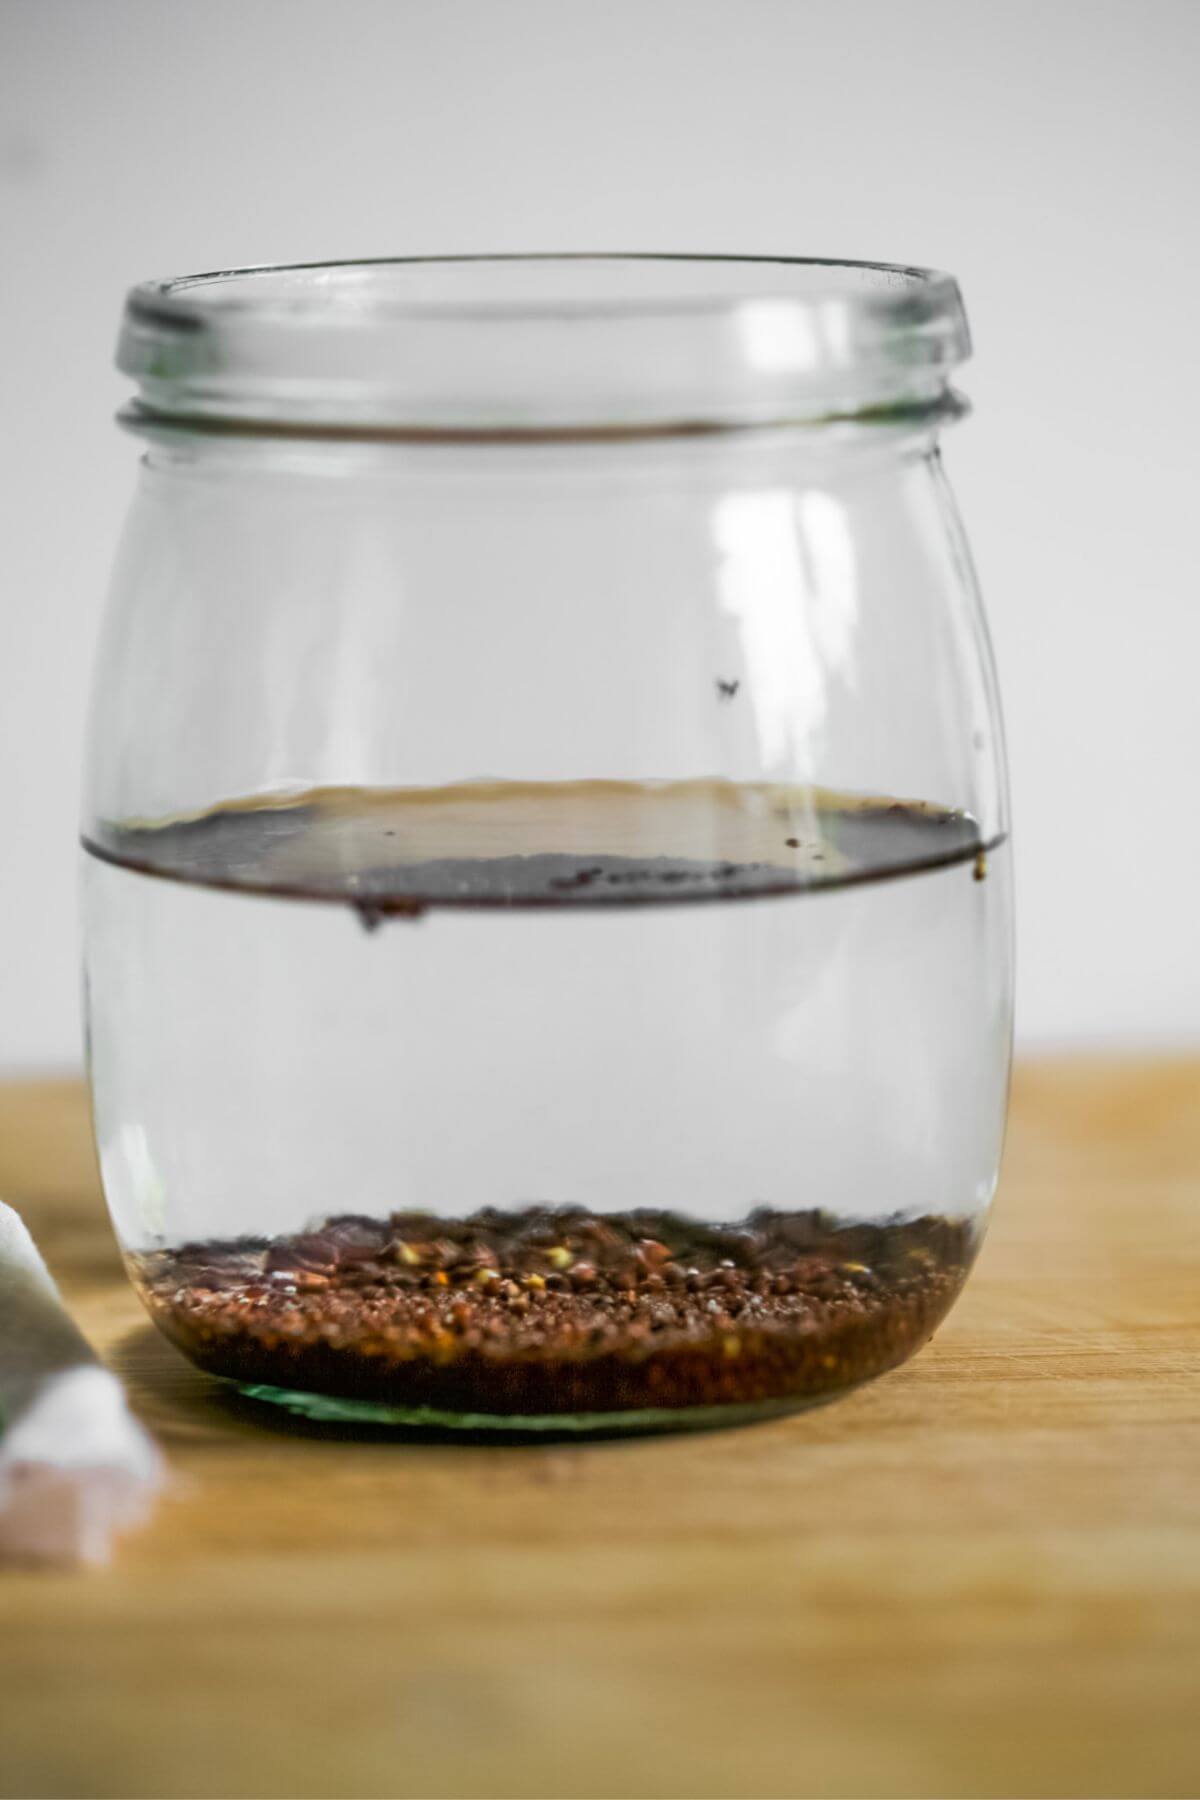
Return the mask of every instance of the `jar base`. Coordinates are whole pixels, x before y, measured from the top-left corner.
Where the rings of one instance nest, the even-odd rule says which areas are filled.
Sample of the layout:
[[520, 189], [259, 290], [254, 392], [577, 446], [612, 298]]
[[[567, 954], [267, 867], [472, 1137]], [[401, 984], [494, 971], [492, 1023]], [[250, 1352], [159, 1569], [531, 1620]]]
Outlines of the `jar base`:
[[312, 1423], [435, 1433], [485, 1434], [492, 1439], [535, 1435], [543, 1438], [593, 1436], [657, 1435], [762, 1422], [828, 1403], [850, 1389], [817, 1396], [798, 1395], [751, 1402], [598, 1412], [511, 1415], [491, 1413], [447, 1411], [429, 1407], [405, 1407], [375, 1401], [306, 1392], [258, 1383], [232, 1383], [239, 1393], [251, 1400], [271, 1404]]
[[931, 1216], [854, 1223], [813, 1210], [779, 1214], [760, 1209], [735, 1226], [706, 1225], [667, 1213], [587, 1215], [531, 1209], [523, 1214], [482, 1212], [467, 1221], [341, 1215], [289, 1238], [193, 1243], [130, 1258], [131, 1273], [157, 1324], [201, 1368], [238, 1386], [242, 1392], [320, 1421], [443, 1431], [578, 1435], [697, 1429], [771, 1416], [842, 1394], [906, 1360], [939, 1325], [960, 1287], [978, 1235], [974, 1222]]

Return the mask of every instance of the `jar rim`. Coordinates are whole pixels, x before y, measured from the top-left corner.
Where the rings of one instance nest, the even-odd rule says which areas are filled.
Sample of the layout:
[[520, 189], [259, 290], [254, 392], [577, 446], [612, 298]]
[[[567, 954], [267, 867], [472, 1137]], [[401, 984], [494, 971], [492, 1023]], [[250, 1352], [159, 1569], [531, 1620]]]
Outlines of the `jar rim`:
[[256, 266], [143, 282], [127, 295], [117, 366], [139, 384], [132, 422], [323, 435], [545, 435], [700, 430], [907, 415], [945, 405], [950, 373], [971, 351], [959, 286], [951, 275], [919, 266], [837, 259], [640, 252], [571, 252], [391, 258]]

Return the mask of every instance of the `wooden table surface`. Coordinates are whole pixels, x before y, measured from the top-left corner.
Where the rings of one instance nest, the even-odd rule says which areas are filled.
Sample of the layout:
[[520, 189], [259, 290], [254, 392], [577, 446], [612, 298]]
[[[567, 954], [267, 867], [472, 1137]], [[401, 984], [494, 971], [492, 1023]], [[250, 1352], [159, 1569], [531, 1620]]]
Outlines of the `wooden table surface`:
[[103, 1573], [0, 1572], [0, 1792], [7, 1796], [559, 1796], [1196, 1796], [1200, 1768], [1200, 1061], [1039, 1063], [1018, 1071], [1006, 1170], [993, 1231], [964, 1298], [931, 1347], [906, 1368], [831, 1408], [756, 1427], [675, 1439], [509, 1448], [370, 1441], [250, 1412], [184, 1363], [147, 1325], [120, 1271], [98, 1194], [81, 1090], [72, 1082], [0, 1087], [0, 1193], [23, 1209], [75, 1311], [169, 1454], [176, 1488], [154, 1523]]

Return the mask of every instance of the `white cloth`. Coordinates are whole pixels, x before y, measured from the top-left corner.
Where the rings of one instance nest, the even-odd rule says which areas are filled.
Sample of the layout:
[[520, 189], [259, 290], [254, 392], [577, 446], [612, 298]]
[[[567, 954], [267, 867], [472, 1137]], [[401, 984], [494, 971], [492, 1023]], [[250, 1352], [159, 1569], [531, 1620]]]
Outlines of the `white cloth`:
[[146, 1518], [165, 1479], [160, 1453], [129, 1411], [121, 1385], [100, 1363], [63, 1308], [51, 1276], [18, 1214], [0, 1201], [0, 1423], [6, 1428], [0, 1440], [0, 1557], [95, 1563], [109, 1560], [114, 1535]]

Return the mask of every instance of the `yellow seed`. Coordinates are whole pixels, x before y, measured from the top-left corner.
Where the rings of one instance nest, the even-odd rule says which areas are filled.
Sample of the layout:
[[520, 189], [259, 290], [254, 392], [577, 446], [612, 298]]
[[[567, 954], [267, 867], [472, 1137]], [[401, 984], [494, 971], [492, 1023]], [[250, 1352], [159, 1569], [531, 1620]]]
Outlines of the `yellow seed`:
[[843, 1271], [850, 1274], [858, 1274], [871, 1273], [867, 1266], [858, 1262], [847, 1262], [842, 1265]]
[[538, 1290], [543, 1290], [545, 1287], [545, 1280], [541, 1275], [534, 1273], [526, 1275], [523, 1279], [526, 1286], [531, 1289]]
[[569, 1268], [575, 1260], [573, 1253], [564, 1246], [556, 1246], [546, 1252], [547, 1259], [553, 1268], [560, 1271]]
[[500, 1280], [497, 1272], [484, 1266], [476, 1271], [473, 1278], [476, 1285], [487, 1286]]
[[414, 1266], [419, 1264], [421, 1260], [419, 1253], [409, 1244], [405, 1243], [399, 1246], [398, 1253], [399, 1260], [409, 1266]]

